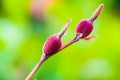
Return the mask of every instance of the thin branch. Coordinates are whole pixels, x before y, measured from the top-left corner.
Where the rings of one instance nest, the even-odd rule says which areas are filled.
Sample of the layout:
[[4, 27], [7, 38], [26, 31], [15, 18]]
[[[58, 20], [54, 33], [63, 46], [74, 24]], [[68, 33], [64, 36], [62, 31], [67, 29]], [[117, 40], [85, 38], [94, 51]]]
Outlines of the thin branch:
[[100, 4], [99, 6], [92, 15], [90, 19], [92, 21], [94, 21], [98, 16], [102, 10], [104, 6], [104, 4]]
[[58, 34], [59, 37], [61, 38], [64, 34], [72, 20], [73, 19], [69, 19], [68, 21]]
[[33, 76], [38, 70], [43, 63], [46, 59], [45, 55], [43, 55], [36, 65], [26, 78], [25, 80], [30, 80]]
[[78, 33], [80, 34], [77, 34], [75, 38], [74, 38], [66, 44], [59, 49], [58, 51], [60, 51], [71, 45], [76, 42], [79, 41], [79, 38], [80, 40], [83, 34], [82, 33]]

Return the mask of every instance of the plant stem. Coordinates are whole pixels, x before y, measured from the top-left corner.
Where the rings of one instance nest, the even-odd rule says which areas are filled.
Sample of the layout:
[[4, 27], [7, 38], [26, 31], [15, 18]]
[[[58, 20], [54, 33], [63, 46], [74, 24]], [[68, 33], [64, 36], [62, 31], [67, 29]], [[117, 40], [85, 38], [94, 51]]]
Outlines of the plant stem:
[[71, 45], [76, 42], [79, 41], [79, 40], [82, 36], [84, 34], [80, 33], [78, 34], [77, 34], [75, 38], [74, 38], [69, 42], [60, 48], [58, 51], [60, 51]]
[[46, 57], [42, 56], [41, 58], [33, 69], [26, 78], [25, 80], [30, 80], [33, 76], [38, 70], [42, 64], [46, 59]]
[[96, 19], [102, 10], [104, 6], [104, 4], [100, 4], [93, 14], [92, 15], [90, 19], [92, 22]]
[[62, 29], [58, 34], [59, 37], [61, 38], [64, 34], [66, 31], [72, 20], [73, 19], [69, 19], [68, 21]]
[[60, 48], [59, 51], [63, 50], [64, 49], [75, 42], [76, 42], [74, 39], [72, 40]]

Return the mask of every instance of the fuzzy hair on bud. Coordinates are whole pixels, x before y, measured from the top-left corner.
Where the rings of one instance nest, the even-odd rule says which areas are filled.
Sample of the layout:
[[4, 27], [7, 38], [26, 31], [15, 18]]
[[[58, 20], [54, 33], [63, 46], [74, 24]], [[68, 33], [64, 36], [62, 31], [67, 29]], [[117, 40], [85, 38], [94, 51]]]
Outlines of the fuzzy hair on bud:
[[44, 46], [43, 50], [45, 54], [49, 55], [54, 53], [58, 51], [58, 50], [61, 46], [62, 45], [62, 41], [61, 40], [59, 36], [58, 38], [58, 36], [54, 34], [55, 35], [50, 36], [47, 40]]
[[76, 33], [79, 34], [80, 34], [81, 32], [82, 36], [81, 38], [85, 38], [86, 37], [91, 33], [93, 29], [93, 25], [92, 21], [88, 20], [81, 20], [78, 24], [76, 28]]

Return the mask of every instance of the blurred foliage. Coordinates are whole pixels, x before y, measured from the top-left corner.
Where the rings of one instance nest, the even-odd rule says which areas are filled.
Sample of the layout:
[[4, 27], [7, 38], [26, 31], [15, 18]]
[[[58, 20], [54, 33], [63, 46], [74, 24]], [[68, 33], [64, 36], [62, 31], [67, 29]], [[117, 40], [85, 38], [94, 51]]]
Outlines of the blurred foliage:
[[82, 40], [72, 45], [66, 49], [60, 52], [56, 55], [52, 57], [45, 62], [33, 78], [33, 80], [120, 80], [120, 24], [120, 0], [108, 0], [110, 1], [104, 0], [0, 0], [0, 80], [24, 80], [25, 78], [35, 65], [39, 59], [42, 53], [42, 47], [45, 41], [50, 35], [58, 32], [62, 28], [69, 18], [73, 20], [67, 31], [65, 37], [64, 35], [62, 39], [64, 44], [73, 38], [75, 34], [75, 27], [81, 19], [88, 19], [91, 15], [93, 11], [97, 8], [100, 3], [104, 3], [105, 7], [100, 15], [94, 23], [94, 30], [91, 35], [96, 35], [97, 37], [94, 41], [88, 42]]

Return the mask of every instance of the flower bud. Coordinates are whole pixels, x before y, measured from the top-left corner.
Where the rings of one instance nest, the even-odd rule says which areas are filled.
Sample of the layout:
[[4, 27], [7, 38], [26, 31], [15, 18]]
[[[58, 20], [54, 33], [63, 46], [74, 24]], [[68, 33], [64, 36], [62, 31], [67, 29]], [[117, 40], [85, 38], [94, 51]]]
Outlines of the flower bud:
[[93, 28], [93, 24], [91, 20], [81, 20], [77, 26], [76, 29], [76, 33], [78, 34], [82, 34], [82, 37], [80, 38], [85, 38], [86, 37], [92, 32]]
[[49, 37], [44, 46], [43, 50], [45, 54], [49, 55], [54, 53], [58, 51], [58, 50], [61, 46], [62, 45], [62, 41], [61, 41], [60, 37], [57, 36], [57, 35], [53, 35]]

